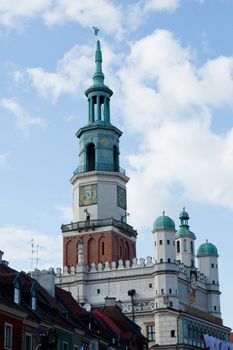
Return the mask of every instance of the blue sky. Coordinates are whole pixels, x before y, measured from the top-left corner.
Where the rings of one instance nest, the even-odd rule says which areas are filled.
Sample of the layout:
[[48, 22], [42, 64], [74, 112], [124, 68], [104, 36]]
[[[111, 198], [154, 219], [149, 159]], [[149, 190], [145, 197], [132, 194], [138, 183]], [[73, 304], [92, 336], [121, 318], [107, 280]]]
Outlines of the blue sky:
[[164, 211], [179, 225], [178, 214], [184, 205], [191, 216], [190, 224], [197, 237], [196, 248], [207, 239], [218, 247], [222, 310], [225, 324], [232, 327], [231, 279], [233, 208], [233, 51], [232, 43], [233, 31], [232, 21], [233, 0], [154, 0], [116, 1], [38, 0], [34, 2], [28, 0], [0, 2], [0, 194], [0, 247], [12, 267], [28, 271], [31, 267], [31, 247], [29, 242], [33, 238], [39, 250], [39, 268], [62, 266], [62, 244], [60, 225], [72, 220], [72, 190], [69, 180], [78, 163], [78, 141], [75, 136], [76, 131], [87, 122], [87, 102], [83, 91], [90, 85], [94, 67], [95, 40], [91, 26], [96, 25], [101, 29], [100, 36], [104, 59], [103, 66], [107, 84], [114, 92], [111, 102], [111, 121], [124, 132], [121, 140], [121, 164], [131, 179], [128, 185], [128, 201], [129, 221], [138, 231], [138, 257], [152, 255], [152, 237], [151, 230], [154, 219]]

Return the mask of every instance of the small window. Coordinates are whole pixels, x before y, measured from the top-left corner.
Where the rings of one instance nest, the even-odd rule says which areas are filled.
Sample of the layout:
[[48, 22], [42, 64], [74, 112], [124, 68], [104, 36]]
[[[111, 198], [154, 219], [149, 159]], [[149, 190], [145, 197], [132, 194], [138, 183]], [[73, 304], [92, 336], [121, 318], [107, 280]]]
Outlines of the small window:
[[100, 289], [97, 289], [97, 294], [100, 294]]
[[215, 284], [215, 281], [213, 279], [212, 284]]
[[149, 288], [152, 288], [152, 283], [149, 283]]
[[156, 296], [157, 294], [157, 289], [156, 291]]
[[171, 330], [171, 337], [175, 337], [175, 330]]
[[168, 257], [168, 263], [172, 262], [171, 261], [170, 257], [169, 259]]
[[37, 298], [34, 296], [32, 296], [31, 300], [31, 304], [32, 310], [34, 310], [35, 312], [37, 305]]
[[30, 334], [25, 334], [25, 350], [32, 350], [32, 335]]
[[155, 247], [156, 246], [156, 242], [154, 242]]
[[169, 306], [172, 307], [173, 307], [173, 303], [174, 302], [170, 301]]
[[150, 325], [148, 326], [147, 327], [147, 337], [149, 341], [155, 341], [155, 327], [154, 325]]
[[180, 253], [180, 241], [177, 241], [177, 253]]
[[163, 244], [161, 239], [160, 241], [159, 239], [159, 244], [162, 245]]
[[164, 292], [164, 289], [161, 289], [161, 293], [163, 296]]
[[212, 262], [211, 264], [211, 268], [214, 268], [214, 264]]
[[193, 246], [193, 241], [190, 242], [191, 253], [193, 254], [193, 249], [194, 251]]
[[216, 268], [218, 268], [218, 265], [216, 263]]
[[14, 302], [17, 304], [21, 303], [20, 302], [20, 289], [16, 287], [14, 289]]
[[187, 241], [185, 238], [183, 241], [183, 251], [186, 252], [187, 252]]
[[160, 259], [160, 263], [163, 263], [163, 259]]
[[158, 308], [158, 303], [156, 301], [156, 308]]
[[173, 246], [175, 246], [175, 241], [173, 241]]
[[67, 342], [63, 342], [63, 350], [69, 350], [69, 346]]
[[170, 240], [167, 240], [167, 245], [170, 245]]
[[11, 324], [5, 323], [4, 330], [4, 348], [7, 349], [12, 349], [12, 334], [13, 328]]
[[169, 294], [172, 294], [172, 290], [173, 289], [169, 288]]
[[217, 309], [216, 305], [215, 307], [214, 305], [214, 311], [218, 310]]

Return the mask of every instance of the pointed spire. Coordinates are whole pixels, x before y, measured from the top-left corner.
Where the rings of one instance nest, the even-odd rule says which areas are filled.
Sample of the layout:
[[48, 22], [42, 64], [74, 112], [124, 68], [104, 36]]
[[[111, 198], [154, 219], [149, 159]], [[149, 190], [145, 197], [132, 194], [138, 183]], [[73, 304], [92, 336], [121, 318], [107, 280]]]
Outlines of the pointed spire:
[[94, 85], [97, 86], [104, 86], [104, 75], [102, 71], [102, 54], [100, 45], [100, 41], [98, 39], [96, 45], [95, 59], [96, 67], [95, 72], [93, 76]]

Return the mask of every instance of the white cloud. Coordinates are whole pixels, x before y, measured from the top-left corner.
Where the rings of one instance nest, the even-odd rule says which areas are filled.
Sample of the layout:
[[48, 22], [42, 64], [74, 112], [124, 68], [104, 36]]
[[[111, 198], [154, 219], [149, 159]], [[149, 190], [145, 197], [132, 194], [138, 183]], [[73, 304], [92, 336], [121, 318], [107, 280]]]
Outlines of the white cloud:
[[16, 118], [16, 127], [24, 131], [28, 131], [28, 129], [32, 126], [42, 126], [46, 125], [45, 121], [43, 119], [31, 116], [26, 110], [21, 107], [18, 103], [11, 99], [4, 98], [0, 100], [0, 106], [6, 109], [14, 114]]
[[20, 0], [20, 4], [17, 0], [0, 0], [0, 25], [10, 28], [16, 28], [22, 25], [22, 19], [30, 19], [42, 14], [46, 10], [49, 8], [52, 3], [52, 0], [39, 0], [35, 1], [27, 0]]
[[93, 1], [93, 0], [80, 1], [74, 0], [38, 0], [34, 1], [28, 0], [20, 0], [20, 4], [17, 0], [0, 0], [0, 25], [7, 28], [11, 28], [20, 29], [27, 21], [39, 18], [41, 18], [47, 26], [61, 25], [67, 22], [75, 22], [86, 28], [87, 27], [91, 27], [92, 25], [101, 26], [101, 29], [110, 34], [114, 34], [121, 38], [123, 32], [122, 25], [123, 14], [120, 6], [115, 6], [110, 1], [104, 0]]
[[43, 16], [47, 24], [50, 25], [62, 24], [69, 21], [77, 22], [84, 27], [97, 26], [101, 26], [100, 28], [109, 33], [109, 34], [122, 35], [122, 19], [123, 15], [121, 10], [119, 6], [114, 6], [110, 1], [102, 0], [95, 1], [89, 0], [84, 1], [70, 0], [58, 0], [51, 9], [46, 12]]
[[152, 11], [165, 11], [172, 12], [175, 10], [176, 10], [180, 3], [180, 0], [147, 0], [146, 2], [145, 0], [144, 10], [145, 12]]
[[70, 50], [66, 53], [62, 59], [58, 61], [56, 72], [48, 72], [40, 67], [34, 68], [28, 68], [27, 73], [31, 81], [33, 86], [37, 89], [41, 96], [51, 98], [55, 103], [61, 94], [68, 93], [76, 95], [80, 89], [80, 83], [83, 88], [83, 84], [88, 86], [88, 82], [90, 77], [90, 72], [92, 68], [93, 71], [93, 51], [90, 47], [86, 46], [82, 46], [76, 45]]
[[46, 234], [33, 230], [26, 230], [28, 229], [12, 226], [8, 226], [4, 227], [0, 227], [0, 248], [4, 253], [3, 259], [9, 261], [11, 267], [19, 270], [23, 270], [27, 271], [31, 270], [31, 264], [32, 250], [31, 243], [29, 243], [33, 238], [34, 244], [33, 250], [35, 251], [33, 255], [33, 260], [34, 262], [33, 267], [36, 268], [36, 258], [37, 244], [38, 246], [38, 266], [40, 269], [49, 268], [53, 263], [53, 267], [60, 266], [62, 263], [62, 249], [54, 249], [54, 247], [62, 247], [62, 239], [60, 235], [54, 236]]
[[125, 20], [125, 24], [129, 31], [130, 30], [134, 30], [141, 26], [144, 22], [146, 22], [149, 16], [154, 12], [165, 12], [172, 13], [178, 8], [180, 4], [180, 0], [139, 0], [129, 6], [126, 12]]
[[152, 34], [132, 44], [130, 53], [119, 73], [122, 89], [119, 93], [121, 97], [121, 112], [125, 114], [126, 126], [129, 132], [140, 135], [138, 147], [134, 154], [129, 155], [128, 159], [131, 169], [131, 181], [129, 185], [129, 209], [132, 213], [130, 219], [139, 228], [146, 222], [151, 223], [156, 212], [161, 213], [163, 209], [172, 210], [175, 200], [181, 207], [187, 201], [201, 202], [228, 207], [233, 211], [233, 169], [232, 165], [233, 153], [233, 129], [222, 135], [215, 134], [212, 129], [212, 111], [217, 107], [229, 107], [232, 112], [233, 102], [233, 57], [219, 57], [208, 61], [199, 68], [195, 63], [195, 55], [190, 48], [182, 47], [181, 43], [168, 31], [158, 30]]
[[[92, 84], [91, 78], [94, 72], [95, 67], [94, 58], [94, 54], [95, 50], [93, 46], [82, 45], [76, 45], [69, 50], [69, 51], [65, 53], [64, 57], [58, 61], [56, 71], [54, 72], [49, 72], [40, 67], [32, 68], [28, 68], [26, 71], [17, 73], [17, 70], [15, 73], [16, 78], [22, 81], [22, 77], [29, 77], [32, 85], [39, 93], [43, 97], [50, 99], [55, 103], [62, 94], [68, 93], [74, 96], [81, 95], [83, 96], [83, 91]], [[108, 72], [110, 64], [113, 64], [117, 59], [107, 44], [104, 47], [104, 72]]]
[[0, 154], [0, 168], [5, 166], [7, 163], [7, 155], [5, 154]]
[[58, 204], [57, 209], [60, 213], [60, 218], [62, 221], [66, 221], [63, 223], [68, 223], [72, 221], [73, 219], [73, 208], [70, 206], [59, 205]]

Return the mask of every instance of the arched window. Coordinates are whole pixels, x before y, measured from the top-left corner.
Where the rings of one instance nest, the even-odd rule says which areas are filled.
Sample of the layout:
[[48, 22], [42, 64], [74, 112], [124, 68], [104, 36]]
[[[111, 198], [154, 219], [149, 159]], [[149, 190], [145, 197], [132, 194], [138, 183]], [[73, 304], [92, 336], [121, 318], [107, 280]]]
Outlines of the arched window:
[[123, 248], [124, 246], [122, 238], [120, 241], [120, 252], [119, 256], [120, 254], [120, 259], [124, 259], [124, 252]]
[[93, 143], [89, 143], [91, 144], [88, 144], [87, 149], [87, 171], [91, 171], [95, 170], [95, 145]]
[[94, 239], [92, 237], [88, 242], [88, 264], [91, 265], [91, 263], [96, 262], [95, 259], [96, 261], [95, 249], [96, 251], [96, 243]]
[[105, 242], [106, 238], [103, 236], [99, 239], [98, 244], [98, 260], [101, 262], [105, 261], [105, 256], [107, 252], [106, 251], [106, 246]]
[[187, 241], [185, 238], [183, 241], [183, 251], [186, 252], [187, 252]]
[[125, 242], [125, 259], [128, 260], [130, 259], [129, 249], [129, 245], [128, 242]]
[[113, 171], [118, 172], [119, 170], [119, 154], [118, 149], [116, 145], [114, 145], [113, 148]]
[[177, 241], [177, 253], [180, 253], [180, 241]]
[[191, 246], [191, 252], [193, 255], [193, 242], [192, 240], [190, 244]]

